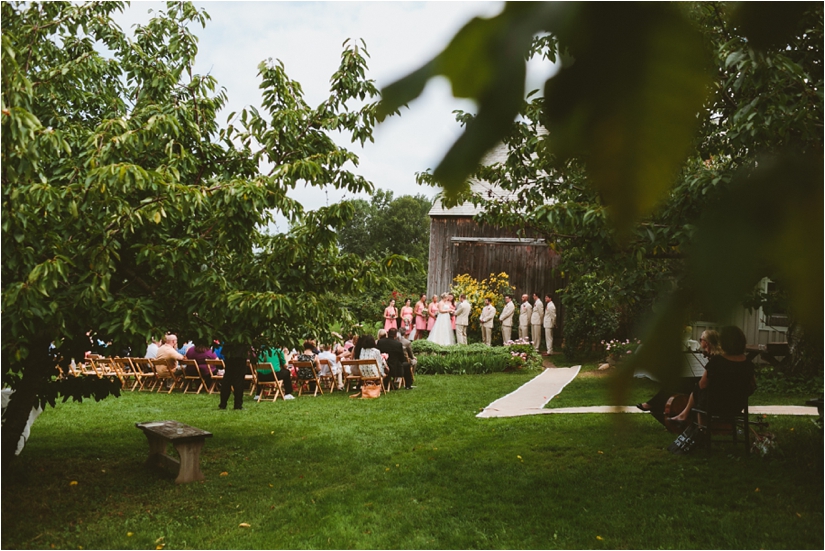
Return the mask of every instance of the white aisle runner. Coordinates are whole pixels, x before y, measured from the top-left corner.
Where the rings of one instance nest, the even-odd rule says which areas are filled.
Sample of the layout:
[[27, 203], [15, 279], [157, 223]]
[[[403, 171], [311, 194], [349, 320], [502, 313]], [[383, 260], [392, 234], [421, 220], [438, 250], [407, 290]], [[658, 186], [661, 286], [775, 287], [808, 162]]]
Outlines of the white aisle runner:
[[547, 368], [539, 375], [509, 394], [493, 402], [475, 416], [481, 418], [500, 417], [507, 417], [540, 414], [545, 412], [544, 407], [551, 399], [559, 394], [577, 375], [581, 369], [581, 365], [568, 368]]

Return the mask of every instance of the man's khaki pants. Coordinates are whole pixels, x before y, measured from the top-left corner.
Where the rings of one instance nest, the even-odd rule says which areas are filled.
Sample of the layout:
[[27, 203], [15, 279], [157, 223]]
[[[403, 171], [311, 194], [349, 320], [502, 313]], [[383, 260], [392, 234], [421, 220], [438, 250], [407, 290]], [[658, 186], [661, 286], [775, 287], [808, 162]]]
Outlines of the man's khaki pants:
[[539, 351], [540, 346], [542, 329], [541, 325], [532, 325], [532, 343], [535, 350]]
[[506, 343], [511, 340], [512, 328], [512, 326], [502, 326], [502, 331], [503, 343], [507, 344]]
[[545, 340], [547, 352], [550, 355], [553, 351], [553, 327], [545, 327]]
[[492, 331], [492, 327], [488, 327], [482, 326], [481, 329], [483, 342], [488, 346], [491, 346]]
[[467, 344], [467, 325], [456, 324], [455, 334], [456, 336], [456, 340], [457, 344]]
[[520, 325], [519, 328], [519, 338], [522, 339], [528, 339], [529, 341], [530, 335], [530, 326], [528, 325]]

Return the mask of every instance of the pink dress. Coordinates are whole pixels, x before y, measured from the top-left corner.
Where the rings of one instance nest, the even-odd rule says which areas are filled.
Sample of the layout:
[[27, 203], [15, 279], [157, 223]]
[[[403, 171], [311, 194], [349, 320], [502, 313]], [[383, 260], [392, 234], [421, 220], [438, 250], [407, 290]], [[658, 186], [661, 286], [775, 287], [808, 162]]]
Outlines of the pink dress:
[[438, 303], [432, 302], [428, 308], [429, 315], [427, 323], [427, 331], [431, 331], [435, 324], [436, 318], [438, 314]]
[[450, 307], [451, 321], [451, 327], [454, 332], [456, 328], [456, 321], [455, 316], [454, 314], [456, 309], [455, 305], [451, 305]]
[[[384, 329], [388, 331], [391, 327], [397, 329], [397, 324], [396, 320], [397, 312], [395, 308], [389, 305], [384, 311], [385, 321]], [[389, 318], [386, 316], [390, 316]]]
[[427, 306], [418, 301], [415, 308], [415, 326], [417, 331], [423, 331], [427, 330]]
[[412, 330], [413, 308], [405, 306], [401, 308], [401, 323], [407, 330], [408, 333]]

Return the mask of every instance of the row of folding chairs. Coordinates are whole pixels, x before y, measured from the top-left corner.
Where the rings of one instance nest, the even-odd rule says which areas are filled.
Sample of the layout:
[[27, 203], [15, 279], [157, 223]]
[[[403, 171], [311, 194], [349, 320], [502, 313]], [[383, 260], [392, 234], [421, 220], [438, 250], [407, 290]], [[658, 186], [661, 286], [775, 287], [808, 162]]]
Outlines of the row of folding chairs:
[[[90, 357], [86, 363], [70, 367], [70, 376], [95, 376], [101, 378], [111, 377], [119, 379], [123, 388], [130, 391], [142, 391], [171, 393], [176, 390], [186, 393], [198, 394], [203, 391], [209, 394], [217, 393], [224, 375], [213, 375], [208, 379], [204, 377], [195, 360], [179, 360], [178, 364], [183, 370], [178, 376], [168, 366], [166, 360], [124, 357], [107, 358], [101, 357]], [[323, 375], [318, 372], [313, 362], [290, 361], [294, 374], [294, 384], [300, 396], [305, 393], [315, 395], [334, 392], [337, 386], [336, 377], [328, 360], [320, 360]], [[378, 384], [384, 394], [392, 390], [392, 383], [386, 385], [380, 374], [380, 370], [375, 360], [341, 360], [347, 392], [355, 384]], [[258, 401], [267, 400], [276, 401], [278, 397], [285, 398], [283, 382], [277, 378], [273, 381], [258, 381], [257, 369], [274, 370], [270, 363], [253, 364], [247, 360], [248, 373], [244, 375], [252, 397], [258, 391]], [[205, 360], [210, 369], [226, 370], [223, 360]], [[396, 381], [399, 388], [404, 381]], [[350, 373], [346, 374], [348, 366]]]

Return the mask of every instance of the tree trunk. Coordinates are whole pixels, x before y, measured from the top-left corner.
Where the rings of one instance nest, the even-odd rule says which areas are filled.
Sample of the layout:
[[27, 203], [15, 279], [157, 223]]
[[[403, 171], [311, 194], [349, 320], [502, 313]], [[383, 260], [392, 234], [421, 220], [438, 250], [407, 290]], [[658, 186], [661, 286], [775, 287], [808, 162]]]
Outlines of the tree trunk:
[[50, 342], [49, 338], [40, 337], [35, 339], [31, 343], [28, 356], [22, 363], [22, 377], [11, 398], [5, 413], [5, 419], [2, 426], [2, 468], [6, 468], [14, 458], [18, 443], [27, 423], [31, 411], [37, 404], [37, 397], [50, 375], [52, 361], [49, 356], [48, 349]]

